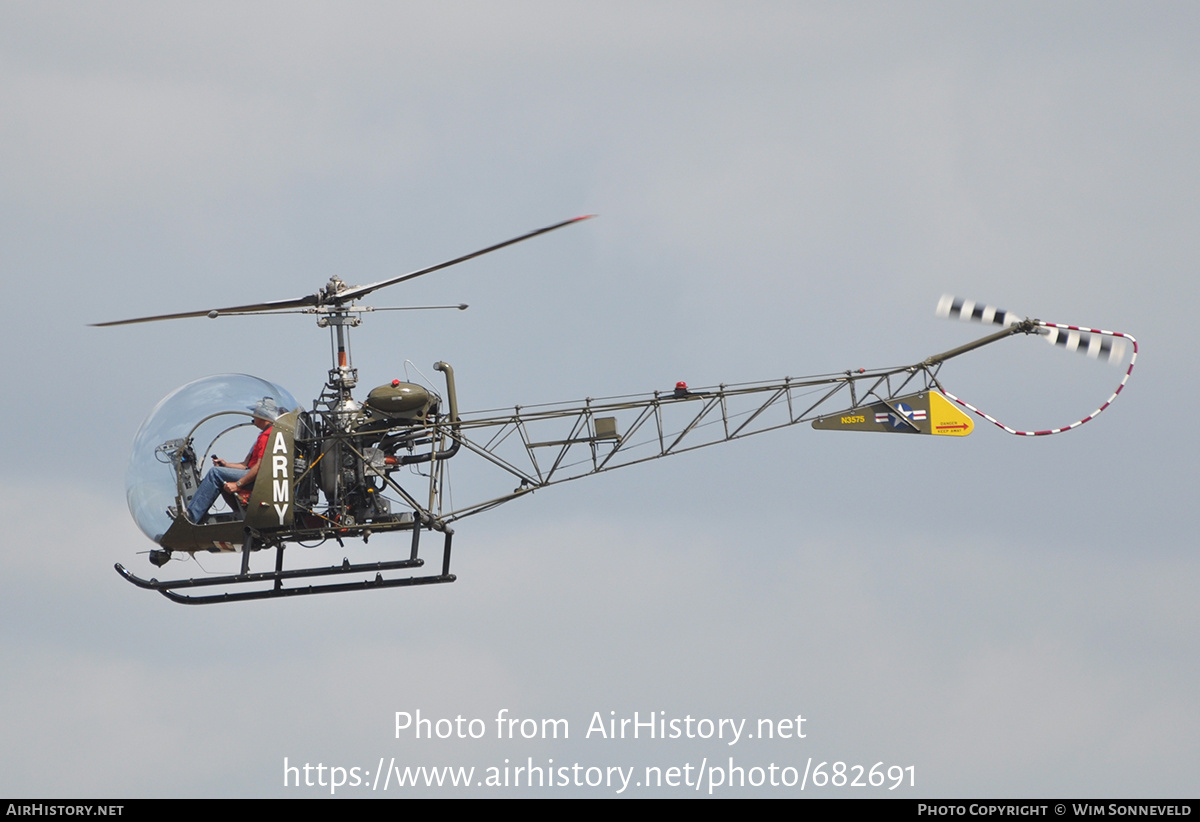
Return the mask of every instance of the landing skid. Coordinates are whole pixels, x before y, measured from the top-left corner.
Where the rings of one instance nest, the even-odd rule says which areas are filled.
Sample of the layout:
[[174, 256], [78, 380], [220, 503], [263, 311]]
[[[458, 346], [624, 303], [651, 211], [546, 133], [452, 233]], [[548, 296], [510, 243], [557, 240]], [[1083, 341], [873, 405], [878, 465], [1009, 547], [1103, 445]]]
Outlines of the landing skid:
[[[114, 569], [126, 580], [139, 587], [157, 591], [174, 602], [185, 604], [204, 604], [378, 589], [454, 582], [457, 577], [449, 572], [452, 531], [446, 528], [441, 574], [385, 579], [382, 572], [424, 566], [424, 560], [416, 556], [416, 541], [414, 537], [413, 555], [408, 559], [383, 562], [352, 564], [346, 559], [339, 565], [325, 567], [287, 570], [282, 569], [283, 545], [276, 546], [276, 569], [270, 572], [248, 573], [244, 562], [241, 574], [166, 581], [141, 579], [117, 562]], [[290, 587], [284, 587], [284, 581], [318, 577], [373, 573], [375, 578], [350, 582]], [[258, 583], [273, 583], [271, 588], [228, 591], [216, 594], [190, 596], [178, 593], [177, 589], [223, 586], [250, 586]]]

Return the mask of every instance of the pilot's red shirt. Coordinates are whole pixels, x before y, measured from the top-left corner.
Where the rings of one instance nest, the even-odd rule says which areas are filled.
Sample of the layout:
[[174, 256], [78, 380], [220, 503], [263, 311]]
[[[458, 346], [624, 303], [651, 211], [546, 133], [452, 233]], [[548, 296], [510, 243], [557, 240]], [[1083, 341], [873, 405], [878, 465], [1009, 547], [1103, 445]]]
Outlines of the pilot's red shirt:
[[[248, 456], [246, 463], [246, 470], [248, 471], [254, 468], [261, 460], [265, 454], [269, 435], [272, 428], [268, 428], [261, 432]], [[253, 485], [249, 485], [239, 487], [236, 493], [239, 499], [243, 505], [247, 505]]]
[[261, 432], [254, 445], [245, 465], [248, 471], [260, 462], [265, 453], [269, 435], [273, 428], [269, 427]]

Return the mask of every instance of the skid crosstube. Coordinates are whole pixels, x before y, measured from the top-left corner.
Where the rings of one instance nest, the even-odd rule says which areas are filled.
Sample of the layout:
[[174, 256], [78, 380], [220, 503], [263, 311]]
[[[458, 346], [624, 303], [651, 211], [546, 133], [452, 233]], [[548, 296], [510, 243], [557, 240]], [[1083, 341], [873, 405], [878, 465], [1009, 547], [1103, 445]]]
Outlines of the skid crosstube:
[[[376, 589], [447, 583], [454, 582], [457, 577], [449, 572], [452, 531], [446, 528], [441, 574], [435, 575], [386, 579], [381, 575], [384, 571], [424, 567], [424, 560], [414, 556], [408, 559], [382, 562], [352, 564], [346, 559], [339, 565], [315, 568], [282, 570], [283, 545], [277, 546], [276, 567], [274, 571], [164, 581], [141, 579], [117, 562], [114, 569], [126, 580], [139, 587], [157, 591], [172, 601], [183, 604], [205, 604]], [[285, 588], [283, 581], [350, 574], [361, 574], [375, 572], [374, 579]], [[228, 591], [217, 594], [190, 596], [177, 593], [177, 589], [223, 586], [245, 586], [264, 582], [273, 583], [272, 588]]]

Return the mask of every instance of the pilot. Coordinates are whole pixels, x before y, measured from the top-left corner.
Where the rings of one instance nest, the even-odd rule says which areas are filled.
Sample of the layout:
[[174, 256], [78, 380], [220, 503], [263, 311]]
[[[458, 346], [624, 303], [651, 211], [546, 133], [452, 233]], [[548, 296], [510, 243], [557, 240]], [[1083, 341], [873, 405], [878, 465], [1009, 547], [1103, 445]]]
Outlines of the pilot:
[[201, 524], [221, 491], [236, 495], [242, 490], [252, 487], [258, 472], [259, 466], [266, 449], [271, 426], [282, 413], [272, 397], [265, 397], [247, 409], [252, 412], [254, 425], [260, 430], [260, 435], [243, 463], [229, 463], [217, 457], [213, 458], [214, 465], [203, 478], [187, 509], [187, 516], [190, 522]]

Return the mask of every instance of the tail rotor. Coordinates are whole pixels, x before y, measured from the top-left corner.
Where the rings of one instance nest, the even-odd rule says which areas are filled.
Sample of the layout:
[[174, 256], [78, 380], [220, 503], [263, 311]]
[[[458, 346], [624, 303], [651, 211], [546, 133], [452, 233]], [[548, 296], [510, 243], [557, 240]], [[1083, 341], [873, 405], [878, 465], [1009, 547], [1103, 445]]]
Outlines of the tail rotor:
[[[1092, 358], [1119, 365], [1123, 362], [1126, 349], [1126, 340], [1132, 347], [1132, 355], [1122, 380], [1107, 400], [1091, 414], [1066, 426], [1040, 430], [1019, 430], [1005, 424], [945, 390], [939, 383], [938, 387], [947, 397], [1011, 434], [1022, 436], [1044, 436], [1073, 429], [1091, 420], [1104, 411], [1118, 396], [1128, 381], [1136, 361], [1138, 345], [1134, 337], [1126, 333], [1046, 322], [1039, 320], [1029, 320], [1036, 332], [1053, 345], [1069, 350], [1081, 352]], [[937, 316], [996, 325], [1006, 328], [1022, 323], [1022, 319], [1002, 309], [945, 294], [939, 302], [936, 310]]]
[[[1038, 321], [1038, 333], [1049, 343], [1069, 351], [1077, 351], [1090, 357], [1118, 365], [1123, 362], [1127, 348], [1122, 335], [1115, 332]], [[985, 323], [1008, 327], [1019, 322], [1021, 318], [1007, 310], [946, 294], [940, 299], [936, 311], [938, 317]]]

